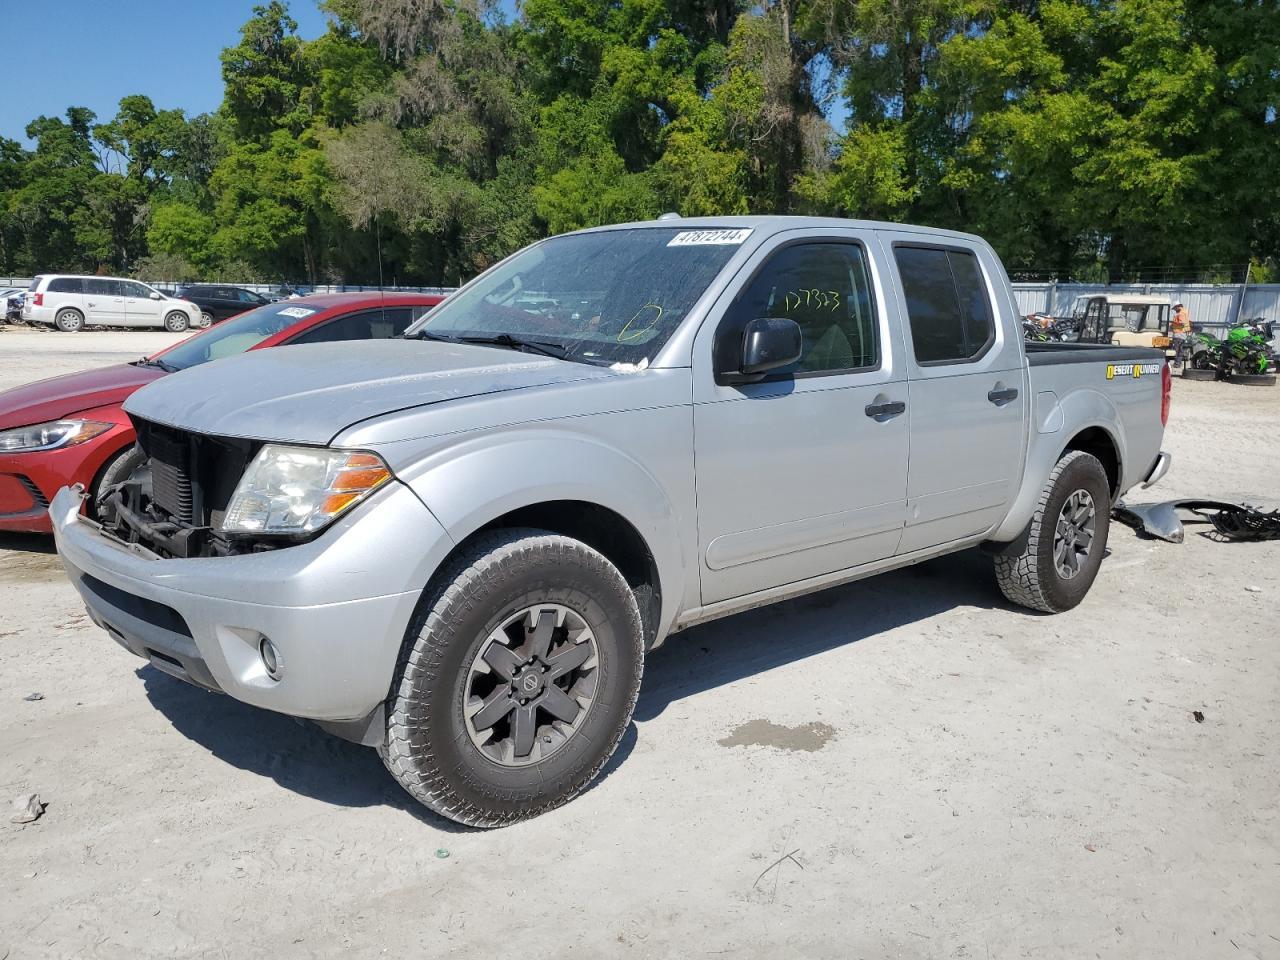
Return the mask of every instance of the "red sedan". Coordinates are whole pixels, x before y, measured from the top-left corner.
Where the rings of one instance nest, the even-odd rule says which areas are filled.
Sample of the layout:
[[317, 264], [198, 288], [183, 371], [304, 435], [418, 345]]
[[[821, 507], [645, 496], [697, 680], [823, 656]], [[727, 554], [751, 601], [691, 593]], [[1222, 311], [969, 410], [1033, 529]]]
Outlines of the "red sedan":
[[80, 482], [95, 496], [103, 485], [127, 475], [136, 464], [135, 434], [121, 404], [136, 390], [160, 377], [212, 360], [250, 350], [285, 345], [400, 336], [411, 323], [444, 298], [433, 294], [372, 293], [322, 295], [272, 303], [235, 317], [145, 359], [135, 362], [51, 378], [0, 393], [0, 531], [51, 532], [47, 504], [61, 487]]

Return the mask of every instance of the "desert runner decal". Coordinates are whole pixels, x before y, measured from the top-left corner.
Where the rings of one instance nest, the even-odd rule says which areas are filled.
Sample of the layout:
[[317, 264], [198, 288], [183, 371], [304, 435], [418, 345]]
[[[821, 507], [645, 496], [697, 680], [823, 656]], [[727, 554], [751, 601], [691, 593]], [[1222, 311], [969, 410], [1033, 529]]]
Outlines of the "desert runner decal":
[[1163, 365], [1159, 362], [1140, 364], [1107, 364], [1106, 379], [1111, 380], [1117, 377], [1132, 377], [1137, 378], [1144, 375], [1159, 374]]
[[680, 232], [669, 241], [667, 247], [702, 245], [740, 245], [753, 233], [751, 228], [740, 229], [717, 229]]

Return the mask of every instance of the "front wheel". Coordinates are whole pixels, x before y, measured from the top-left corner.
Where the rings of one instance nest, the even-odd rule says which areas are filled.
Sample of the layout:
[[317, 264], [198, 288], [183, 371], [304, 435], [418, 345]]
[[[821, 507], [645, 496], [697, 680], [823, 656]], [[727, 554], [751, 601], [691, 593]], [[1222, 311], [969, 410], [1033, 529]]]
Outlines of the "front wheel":
[[199, 326], [202, 329], [206, 329], [212, 325], [214, 321], [213, 315], [207, 312], [202, 312], [200, 317]]
[[1209, 370], [1212, 366], [1211, 360], [1208, 351], [1203, 350], [1194, 354], [1191, 359], [1191, 367], [1196, 370]]
[[178, 311], [174, 311], [165, 316], [164, 322], [164, 326], [167, 331], [175, 333], [183, 332], [187, 330], [190, 322], [187, 314]]
[[1082, 601], [1096, 577], [1107, 545], [1110, 515], [1110, 487], [1106, 471], [1096, 457], [1082, 451], [1069, 451], [1058, 461], [1042, 493], [1026, 535], [1025, 545], [1020, 551], [995, 557], [995, 569], [1000, 590], [1011, 603], [1054, 614], [1074, 608]]
[[442, 572], [426, 595], [408, 632], [388, 703], [387, 734], [380, 756], [393, 776], [411, 795], [438, 814], [471, 826], [496, 827], [533, 817], [568, 802], [596, 777], [619, 743], [634, 710], [643, 668], [643, 634], [637, 601], [620, 572], [603, 555], [579, 541], [538, 529], [506, 529], [483, 535]]

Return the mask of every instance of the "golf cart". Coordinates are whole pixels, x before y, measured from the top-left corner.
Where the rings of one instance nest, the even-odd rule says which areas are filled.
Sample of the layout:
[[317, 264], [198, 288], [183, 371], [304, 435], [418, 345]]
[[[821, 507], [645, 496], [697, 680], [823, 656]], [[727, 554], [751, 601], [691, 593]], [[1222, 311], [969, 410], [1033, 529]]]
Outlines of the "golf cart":
[[1162, 348], [1167, 351], [1171, 347], [1170, 324], [1172, 318], [1171, 299], [1165, 295], [1118, 293], [1094, 295], [1078, 298], [1073, 311], [1073, 320], [1079, 320], [1079, 342]]

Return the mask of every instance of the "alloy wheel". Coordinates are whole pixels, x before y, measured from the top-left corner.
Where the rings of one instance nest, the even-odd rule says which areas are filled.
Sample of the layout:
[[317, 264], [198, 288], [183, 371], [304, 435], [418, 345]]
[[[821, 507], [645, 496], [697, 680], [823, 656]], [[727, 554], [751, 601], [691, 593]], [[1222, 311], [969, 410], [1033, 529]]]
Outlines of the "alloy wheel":
[[582, 616], [564, 605], [547, 603], [528, 606], [505, 619], [481, 645], [469, 669], [464, 696], [464, 715], [468, 734], [479, 752], [501, 766], [516, 767], [538, 762], [562, 749], [586, 718], [593, 705], [598, 678], [599, 655], [595, 634]]
[[1080, 573], [1081, 567], [1089, 555], [1095, 534], [1096, 520], [1096, 510], [1093, 498], [1087, 491], [1081, 489], [1073, 492], [1067, 499], [1062, 508], [1056, 525], [1053, 546], [1054, 563], [1058, 573], [1064, 580], [1070, 580]]

